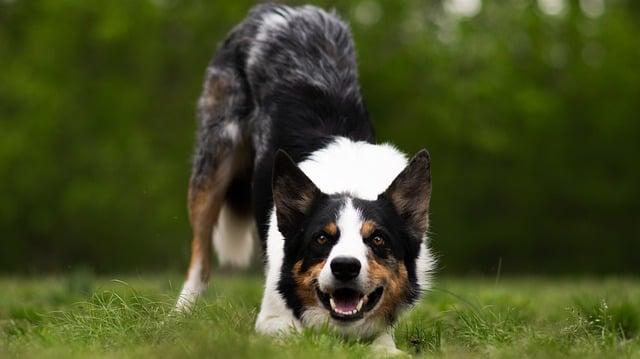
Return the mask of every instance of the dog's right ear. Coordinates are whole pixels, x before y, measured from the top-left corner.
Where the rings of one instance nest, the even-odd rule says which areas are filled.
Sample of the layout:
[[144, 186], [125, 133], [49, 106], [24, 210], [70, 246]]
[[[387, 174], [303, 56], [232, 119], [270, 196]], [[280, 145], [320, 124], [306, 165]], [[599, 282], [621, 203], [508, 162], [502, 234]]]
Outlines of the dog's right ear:
[[389, 199], [394, 206], [398, 213], [406, 222], [410, 231], [421, 240], [428, 230], [428, 216], [431, 193], [431, 163], [429, 153], [423, 149], [416, 154], [405, 168], [393, 181], [383, 195]]
[[304, 218], [308, 213], [316, 199], [321, 195], [321, 191], [314, 184], [302, 171], [285, 151], [279, 149], [276, 154], [273, 167], [272, 190], [279, 231], [287, 238], [293, 237], [303, 230], [302, 225]]

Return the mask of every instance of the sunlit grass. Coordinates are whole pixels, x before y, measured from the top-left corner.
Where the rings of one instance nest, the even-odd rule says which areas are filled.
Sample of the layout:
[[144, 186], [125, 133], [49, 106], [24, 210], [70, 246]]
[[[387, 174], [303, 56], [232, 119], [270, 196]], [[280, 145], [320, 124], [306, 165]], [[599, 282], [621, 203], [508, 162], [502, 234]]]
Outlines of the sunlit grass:
[[[95, 278], [89, 273], [80, 272], [65, 277], [20, 279], [8, 278], [0, 279], [0, 356], [39, 357], [135, 357], [306, 358], [359, 358], [370, 354], [367, 344], [356, 340], [345, 340], [328, 331], [318, 333], [310, 331], [276, 340], [254, 334], [253, 326], [261, 294], [261, 277], [245, 275], [219, 275], [214, 277], [212, 288], [190, 314], [178, 314], [171, 310], [180, 284], [179, 277], [174, 275], [125, 277], [119, 280]], [[396, 328], [396, 339], [400, 349], [415, 356], [478, 357], [640, 357], [640, 281], [630, 279], [590, 280], [511, 278], [498, 282], [481, 279], [443, 279], [416, 309], [401, 319]]]

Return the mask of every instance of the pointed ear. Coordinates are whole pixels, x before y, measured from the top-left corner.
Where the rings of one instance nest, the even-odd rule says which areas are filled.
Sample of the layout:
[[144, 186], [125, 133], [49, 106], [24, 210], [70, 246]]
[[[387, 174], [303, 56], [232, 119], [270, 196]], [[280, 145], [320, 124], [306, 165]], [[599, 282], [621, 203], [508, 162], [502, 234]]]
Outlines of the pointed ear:
[[279, 149], [275, 156], [272, 181], [272, 190], [279, 231], [287, 238], [294, 236], [302, 229], [301, 224], [314, 202], [322, 193], [309, 178], [304, 174], [287, 153]]
[[383, 195], [391, 202], [400, 216], [405, 220], [410, 231], [416, 236], [422, 239], [428, 228], [428, 215], [431, 192], [430, 157], [428, 151], [424, 149], [416, 154], [402, 172], [397, 176]]

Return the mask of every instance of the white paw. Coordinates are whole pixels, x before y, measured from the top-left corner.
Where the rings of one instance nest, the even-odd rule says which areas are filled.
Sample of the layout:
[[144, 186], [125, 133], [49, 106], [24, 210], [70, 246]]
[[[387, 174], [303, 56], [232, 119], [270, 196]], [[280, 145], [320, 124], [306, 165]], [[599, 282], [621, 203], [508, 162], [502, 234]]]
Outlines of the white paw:
[[293, 317], [288, 315], [283, 316], [259, 316], [255, 326], [257, 332], [264, 335], [274, 336], [277, 335], [286, 335], [300, 331], [302, 327], [299, 321]]
[[403, 351], [398, 349], [394, 346], [373, 345], [372, 344], [371, 349], [374, 353], [375, 354], [381, 357], [395, 357], [399, 356], [406, 357], [410, 357], [410, 355]]
[[371, 350], [379, 356], [384, 357], [390, 357], [403, 356], [408, 357], [408, 354], [398, 349], [395, 344], [393, 337], [390, 333], [385, 333], [376, 338], [371, 344]]
[[204, 290], [205, 286], [201, 284], [197, 285], [187, 282], [184, 286], [178, 298], [175, 308], [176, 311], [181, 312], [186, 312], [190, 310], [195, 304], [201, 294]]

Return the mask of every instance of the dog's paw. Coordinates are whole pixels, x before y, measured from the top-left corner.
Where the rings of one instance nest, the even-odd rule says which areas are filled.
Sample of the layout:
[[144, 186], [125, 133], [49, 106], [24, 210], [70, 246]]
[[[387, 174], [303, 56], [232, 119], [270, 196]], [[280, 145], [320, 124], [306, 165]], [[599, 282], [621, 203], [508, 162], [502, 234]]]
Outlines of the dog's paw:
[[410, 357], [410, 355], [398, 349], [395, 344], [392, 334], [385, 333], [376, 338], [371, 344], [371, 349], [376, 356], [381, 357]]
[[196, 283], [194, 285], [193, 281], [187, 281], [184, 286], [177, 300], [174, 310], [180, 313], [187, 313], [191, 311], [195, 305], [200, 295], [204, 292], [205, 286], [204, 284]]
[[258, 333], [265, 335], [273, 336], [286, 335], [300, 331], [302, 329], [301, 325], [298, 320], [290, 316], [271, 316], [267, 318], [259, 318], [256, 323], [255, 328]]
[[199, 294], [195, 293], [185, 292], [183, 291], [178, 298], [175, 305], [174, 310], [179, 313], [188, 313], [192, 310], [196, 303], [199, 296]]
[[407, 358], [411, 357], [409, 354], [395, 347], [373, 345], [371, 348], [375, 356], [384, 358], [391, 357]]

